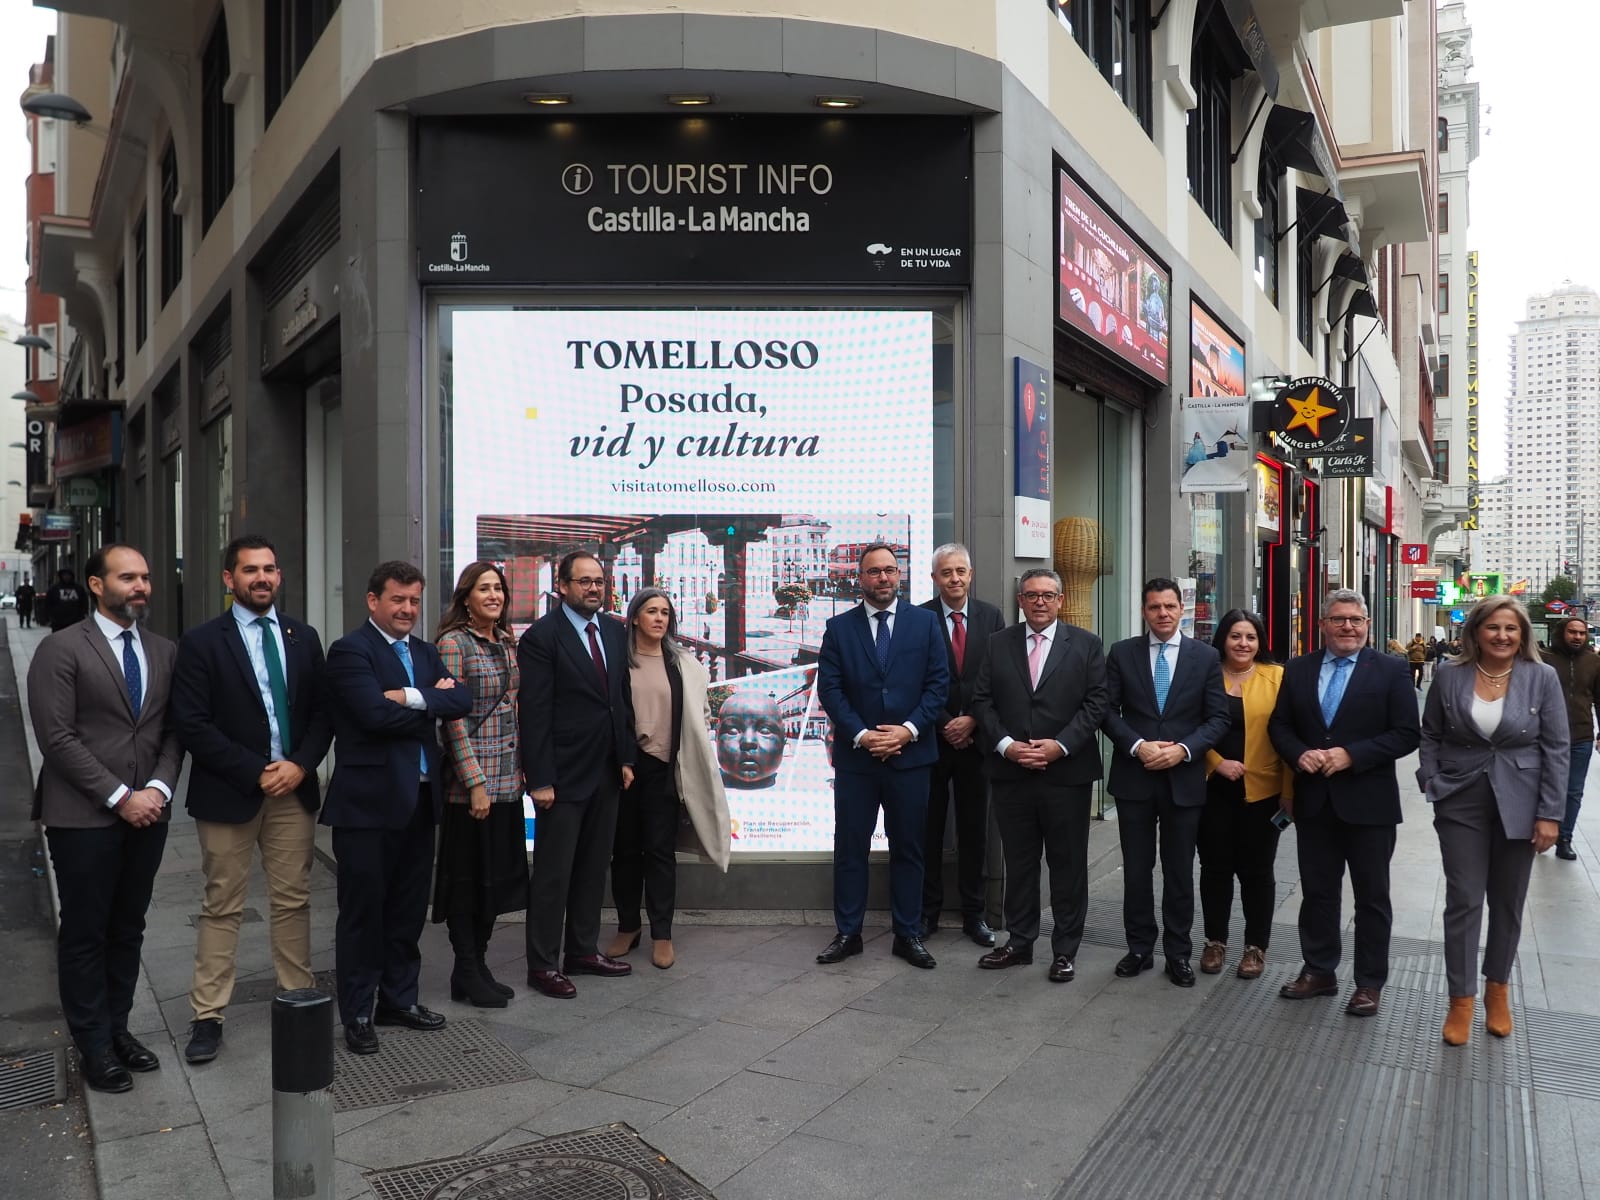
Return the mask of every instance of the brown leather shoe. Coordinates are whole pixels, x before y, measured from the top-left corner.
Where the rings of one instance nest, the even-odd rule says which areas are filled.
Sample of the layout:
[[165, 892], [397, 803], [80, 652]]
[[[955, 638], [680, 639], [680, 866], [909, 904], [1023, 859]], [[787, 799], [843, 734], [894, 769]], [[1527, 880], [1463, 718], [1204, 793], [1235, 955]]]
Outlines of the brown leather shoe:
[[981, 956], [977, 964], [980, 969], [995, 970], [1031, 964], [1034, 958], [1031, 947], [1008, 941], [1006, 944]]
[[1339, 990], [1336, 977], [1304, 969], [1295, 979], [1280, 988], [1280, 997], [1295, 1000], [1337, 995]]
[[1048, 977], [1051, 982], [1072, 982], [1075, 977], [1075, 966], [1072, 958], [1065, 956], [1057, 956], [1053, 960], [1048, 973]]
[[1357, 1017], [1368, 1017], [1377, 1015], [1380, 1008], [1380, 987], [1361, 986], [1355, 989], [1346, 1007], [1346, 1014]]
[[568, 955], [564, 957], [563, 967], [565, 975], [583, 974], [607, 977], [619, 977], [631, 974], [631, 964], [602, 954], [597, 954], [580, 956]]
[[1226, 952], [1226, 943], [1207, 939], [1200, 958], [1199, 968], [1202, 973], [1211, 974], [1219, 974], [1223, 968]]
[[562, 999], [574, 998], [577, 993], [576, 987], [566, 975], [552, 970], [536, 970], [528, 972], [527, 981], [529, 986], [547, 997]]
[[1236, 973], [1238, 978], [1245, 979], [1255, 979], [1260, 977], [1264, 969], [1264, 952], [1262, 948], [1251, 945], [1247, 945], [1239, 962]]

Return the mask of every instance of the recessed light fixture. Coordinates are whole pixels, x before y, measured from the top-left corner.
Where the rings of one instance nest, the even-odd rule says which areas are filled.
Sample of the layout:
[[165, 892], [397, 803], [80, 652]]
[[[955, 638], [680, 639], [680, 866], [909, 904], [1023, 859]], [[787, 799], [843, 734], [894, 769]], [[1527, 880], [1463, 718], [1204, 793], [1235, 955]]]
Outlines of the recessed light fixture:
[[710, 105], [715, 103], [715, 95], [698, 92], [697, 94], [670, 94], [665, 98], [669, 104], [689, 107]]
[[858, 96], [836, 95], [819, 95], [815, 97], [815, 106], [832, 109], [851, 109], [859, 107], [862, 102], [862, 98]]
[[562, 106], [569, 105], [572, 101], [570, 94], [560, 93], [530, 93], [523, 96], [524, 102], [536, 106]]

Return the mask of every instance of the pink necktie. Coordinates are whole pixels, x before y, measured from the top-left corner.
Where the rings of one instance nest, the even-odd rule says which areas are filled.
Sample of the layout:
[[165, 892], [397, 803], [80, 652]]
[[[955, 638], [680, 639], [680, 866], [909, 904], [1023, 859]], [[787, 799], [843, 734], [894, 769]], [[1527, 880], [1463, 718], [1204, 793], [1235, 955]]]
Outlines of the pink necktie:
[[1040, 673], [1044, 660], [1044, 648], [1047, 640], [1042, 633], [1034, 632], [1029, 635], [1033, 640], [1033, 645], [1029, 653], [1028, 661], [1032, 686], [1036, 689], [1039, 681]]

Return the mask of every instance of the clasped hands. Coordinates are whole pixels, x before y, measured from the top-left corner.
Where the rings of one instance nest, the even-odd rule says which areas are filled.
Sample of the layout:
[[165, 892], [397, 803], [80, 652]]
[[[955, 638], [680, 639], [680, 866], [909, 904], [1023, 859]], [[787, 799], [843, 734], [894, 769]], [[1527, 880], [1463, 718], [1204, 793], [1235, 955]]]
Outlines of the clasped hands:
[[954, 749], [964, 749], [972, 744], [976, 729], [976, 720], [970, 716], [964, 715], [952, 718], [939, 727], [940, 736]]
[[1013, 740], [1006, 748], [1004, 757], [1022, 767], [1033, 770], [1043, 770], [1052, 762], [1063, 757], [1064, 752], [1059, 742], [1048, 737], [1029, 740]]
[[152, 787], [134, 790], [116, 807], [117, 815], [136, 828], [142, 828], [155, 824], [160, 820], [166, 804], [166, 797], [159, 789]]
[[912, 741], [912, 735], [909, 729], [899, 723], [894, 725], [880, 725], [863, 733], [860, 738], [858, 745], [883, 762], [899, 754], [901, 749]]
[[1353, 760], [1343, 747], [1334, 747], [1325, 749], [1311, 748], [1302, 753], [1297, 762], [1298, 769], [1304, 773], [1330, 776], [1340, 771], [1350, 769]]
[[1146, 769], [1151, 771], [1166, 770], [1187, 761], [1187, 753], [1184, 746], [1177, 742], [1146, 739], [1137, 747], [1136, 754]]

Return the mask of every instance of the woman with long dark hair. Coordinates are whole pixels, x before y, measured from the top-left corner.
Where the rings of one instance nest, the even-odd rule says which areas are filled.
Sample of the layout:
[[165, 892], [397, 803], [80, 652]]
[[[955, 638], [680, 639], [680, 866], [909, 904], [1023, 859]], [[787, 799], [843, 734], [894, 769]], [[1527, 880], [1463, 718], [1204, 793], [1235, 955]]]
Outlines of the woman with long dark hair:
[[522, 798], [524, 787], [518, 744], [517, 701], [519, 678], [515, 641], [507, 614], [510, 598], [505, 576], [494, 563], [478, 561], [464, 568], [434, 638], [447, 672], [473, 690], [473, 705], [468, 717], [444, 722], [446, 804], [441, 828], [432, 920], [446, 922], [455, 959], [451, 980], [451, 999], [482, 1007], [505, 1007], [514, 990], [494, 979], [485, 956], [497, 915], [526, 910], [528, 882]]
[[677, 616], [669, 594], [657, 587], [643, 587], [634, 595], [627, 608], [628, 654], [638, 752], [633, 785], [621, 793], [611, 869], [613, 897], [618, 914], [618, 933], [605, 952], [614, 958], [625, 955], [641, 941], [641, 896], [648, 912], [652, 942], [651, 964], [667, 970], [676, 962], [671, 930], [675, 909], [676, 859], [681, 801], [703, 856], [726, 870], [730, 853], [731, 829], [727, 804], [708, 730], [707, 671], [693, 656], [676, 645]]
[[1282, 681], [1283, 668], [1266, 660], [1266, 631], [1259, 615], [1235, 608], [1220, 619], [1212, 644], [1220, 654], [1231, 720], [1228, 732], [1207, 755], [1207, 794], [1199, 831], [1200, 887], [1206, 944], [1201, 956], [1200, 971], [1214, 975], [1222, 970], [1226, 957], [1234, 877], [1238, 879], [1243, 914], [1245, 947], [1235, 971], [1240, 978], [1255, 979], [1263, 972], [1275, 900], [1274, 866], [1280, 828], [1274, 820], [1281, 809], [1292, 813], [1292, 771], [1279, 757], [1266, 731]]

